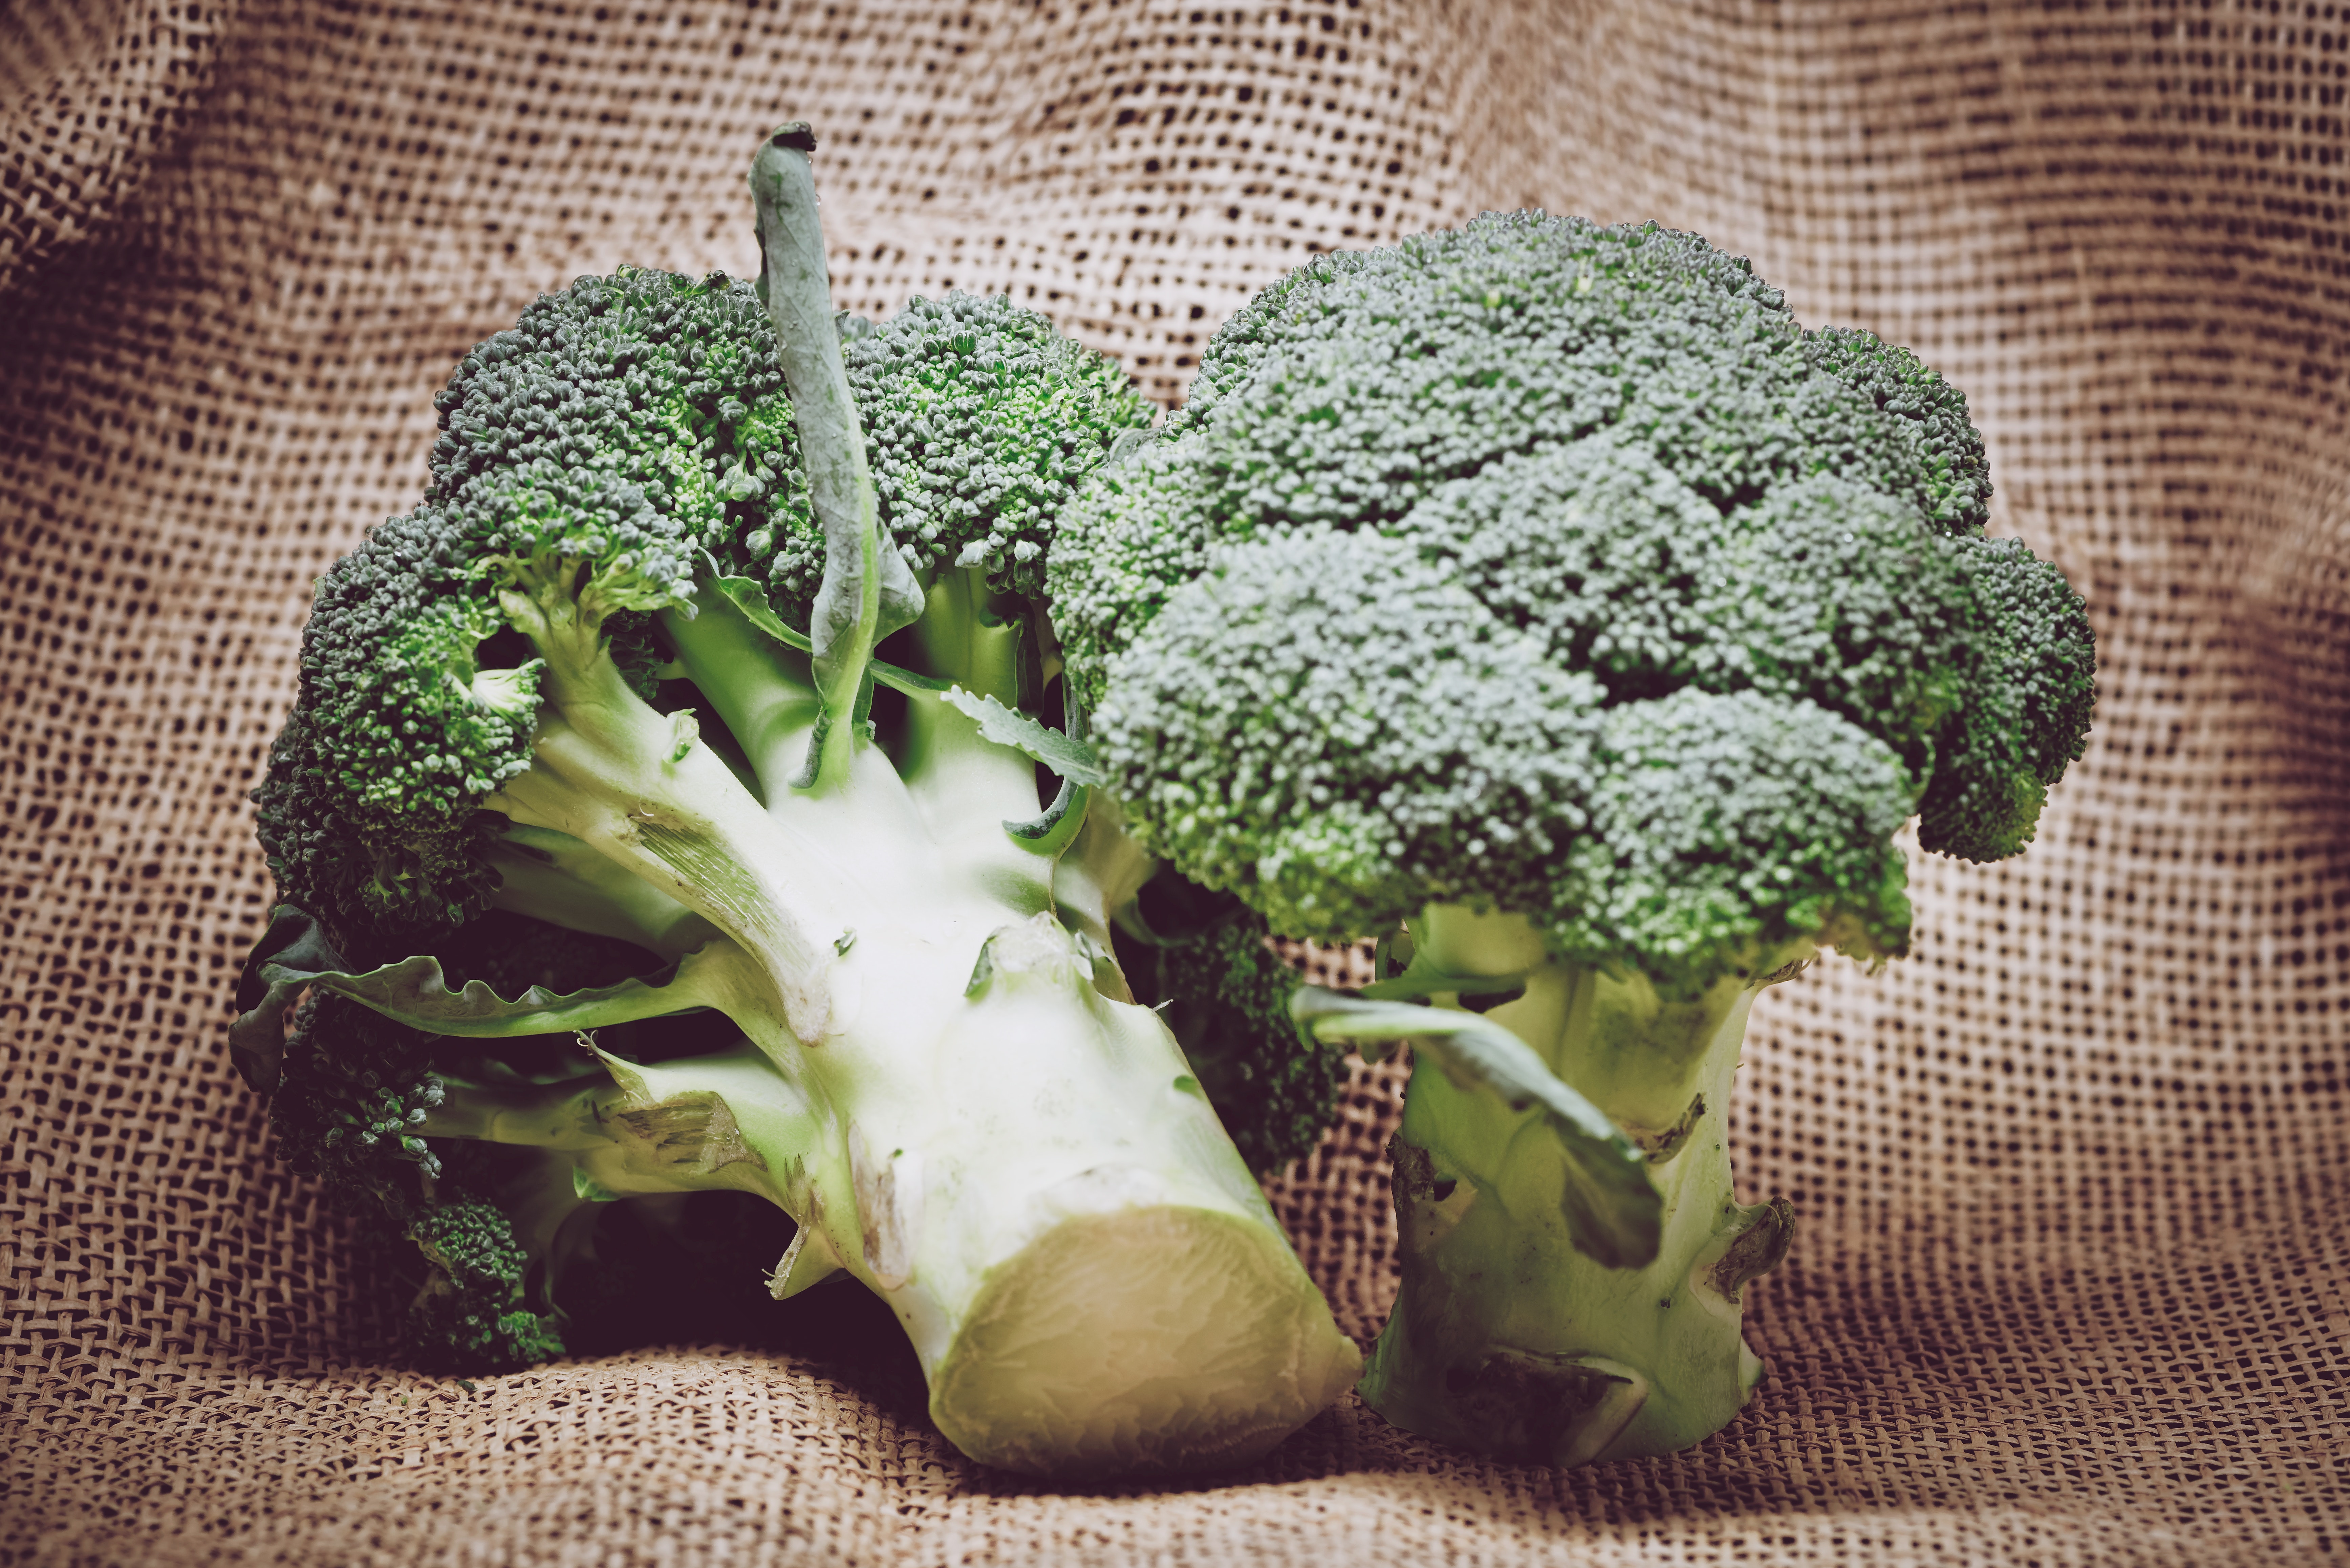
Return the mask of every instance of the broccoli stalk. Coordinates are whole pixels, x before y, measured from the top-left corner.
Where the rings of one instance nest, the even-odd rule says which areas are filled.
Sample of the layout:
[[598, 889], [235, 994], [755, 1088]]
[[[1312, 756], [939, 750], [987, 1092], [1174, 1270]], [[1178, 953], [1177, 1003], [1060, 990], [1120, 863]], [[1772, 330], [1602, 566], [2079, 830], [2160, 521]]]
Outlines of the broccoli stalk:
[[[754, 161], [767, 340], [736, 289], [629, 274], [542, 304], [544, 327], [485, 343], [452, 384], [428, 505], [386, 525], [324, 582], [306, 649], [304, 694], [258, 794], [274, 866], [293, 896], [248, 968], [239, 1064], [265, 1088], [280, 1077], [278, 1014], [305, 988], [408, 1026], [369, 1057], [364, 1093], [321, 1067], [364, 1048], [349, 1020], [297, 1036], [288, 1080], [320, 1088], [288, 1109], [294, 1133], [385, 1204], [432, 1267], [416, 1314], [452, 1356], [513, 1361], [549, 1353], [598, 1268], [603, 1208], [714, 1190], [753, 1194], [786, 1210], [798, 1227], [770, 1282], [779, 1299], [845, 1272], [887, 1301], [920, 1356], [940, 1429], [981, 1461], [1054, 1476], [1193, 1469], [1256, 1457], [1336, 1397], [1360, 1367], [1159, 1018], [1134, 1002], [1112, 955], [1111, 921], [1142, 863], [1110, 814], [1094, 821], [1086, 748], [1034, 716], [1050, 649], [999, 505], [931, 529], [926, 585], [906, 559], [925, 474], [972, 454], [907, 453], [906, 441], [1025, 421], [1045, 490], [1061, 494], [1134, 419], [1073, 345], [1034, 361], [1064, 422], [1045, 426], [1014, 394], [946, 408], [932, 383], [868, 356], [852, 379], [831, 309], [805, 126], [777, 130]], [[646, 961], [568, 992], [451, 982], [440, 959], [452, 919], [487, 907], [629, 944]], [[661, 1058], [598, 1045], [596, 1032], [667, 1028], [711, 1008], [748, 1038], [731, 1049]], [[336, 1154], [316, 1127], [355, 1096], [390, 1094], [387, 1109]], [[872, 475], [860, 399], [898, 431], [891, 513]], [[588, 1049], [556, 1064], [515, 1049], [552, 1032], [577, 1032]], [[1074, 776], [1040, 814], [1036, 758]], [[954, 331], [946, 358], [989, 353], [987, 333]], [[987, 310], [1006, 336], [1037, 336], [1035, 320]], [[967, 368], [1010, 389], [1014, 355]]]
[[1694, 998], [1666, 1000], [1644, 976], [1548, 957], [1540, 932], [1523, 918], [1432, 905], [1401, 941], [1430, 969], [1505, 986], [1515, 994], [1482, 1016], [1532, 1044], [1548, 1069], [1583, 1092], [1638, 1147], [1660, 1200], [1661, 1226], [1652, 1259], [1610, 1267], [1586, 1255], [1554, 1197], [1565, 1175], [1532, 1115], [1440, 1071], [1414, 1073], [1391, 1157], [1404, 1283], [1361, 1385], [1365, 1399], [1402, 1427], [1516, 1461], [1565, 1466], [1680, 1449], [1721, 1428], [1742, 1408], [1762, 1371], [1740, 1333], [1742, 1287], [1782, 1261], [1792, 1239], [1793, 1211], [1783, 1199], [1741, 1206], [1732, 1187], [1725, 1119], [1748, 1012], [1761, 987], [1795, 973], [1815, 949], [1800, 940], [1762, 959], [1766, 973], [1725, 977]]

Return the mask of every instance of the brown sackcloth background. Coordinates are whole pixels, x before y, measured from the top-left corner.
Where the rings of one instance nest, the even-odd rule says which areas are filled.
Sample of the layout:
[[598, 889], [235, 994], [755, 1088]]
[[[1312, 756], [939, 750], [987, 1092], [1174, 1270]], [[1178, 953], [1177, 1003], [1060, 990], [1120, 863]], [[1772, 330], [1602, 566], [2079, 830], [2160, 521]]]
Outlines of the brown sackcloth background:
[[[0, 1564], [1419, 1563], [2293, 1564], [2349, 1556], [2350, 848], [2350, 3], [2262, 0], [1349, 0], [651, 5], [644, 0], [7, 0], [0, 13]], [[1970, 390], [1996, 465], [1995, 524], [2060, 561], [2094, 606], [2106, 666], [2097, 730], [2027, 856], [1997, 868], [1918, 866], [1919, 950], [1880, 977], [1831, 961], [1759, 1009], [1735, 1113], [1743, 1181], [1797, 1205], [1795, 1257], [1752, 1296], [1751, 1330], [1773, 1375], [1742, 1419], [1691, 1453], [1566, 1474], [1488, 1464], [1401, 1435], [1348, 1399], [1250, 1472], [1180, 1488], [1062, 1492], [975, 1469], [930, 1431], [884, 1356], [689, 1345], [459, 1386], [372, 1360], [380, 1317], [339, 1226], [266, 1155], [262, 1108], [228, 1070], [225, 996], [270, 897], [244, 797], [287, 699], [311, 576], [421, 486], [435, 390], [461, 352], [543, 290], [626, 260], [684, 270], [755, 265], [742, 173], [757, 133], [791, 116], [814, 119], [841, 303], [886, 312], [920, 290], [1012, 288], [1175, 400], [1215, 323], [1313, 248], [1359, 245], [1518, 204], [1689, 226], [1752, 257], [1809, 323], [1862, 323], [1913, 345]], [[1346, 1327], [1371, 1334], [1394, 1288], [1381, 1147], [1397, 1084], [1362, 1073], [1342, 1130], [1274, 1192]]]

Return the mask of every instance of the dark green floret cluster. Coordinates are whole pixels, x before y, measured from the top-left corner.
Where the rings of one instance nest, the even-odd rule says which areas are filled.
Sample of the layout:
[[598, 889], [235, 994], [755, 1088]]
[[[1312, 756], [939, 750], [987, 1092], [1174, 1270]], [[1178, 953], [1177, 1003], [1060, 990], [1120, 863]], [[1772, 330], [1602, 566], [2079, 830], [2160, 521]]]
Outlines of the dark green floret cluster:
[[1377, 933], [1436, 901], [1526, 911], [1567, 951], [1698, 986], [1809, 930], [1877, 957], [1903, 951], [1909, 917], [1891, 830], [1919, 811], [1926, 846], [1983, 860], [2020, 849], [2085, 728], [2095, 658], [2077, 596], [2019, 545], [1980, 537], [1990, 483], [1962, 395], [1906, 351], [1856, 331], [1804, 332], [1745, 264], [1680, 234], [1518, 213], [1311, 265], [1263, 294], [1211, 344], [1191, 404], [1166, 438], [1103, 476], [1065, 520], [1049, 584], [1056, 622], [1118, 787], [1146, 840], [1206, 885], [1237, 892], [1286, 934], [1333, 940]]
[[1061, 509], [1075, 488], [1102, 463], [1121, 432], [1147, 429], [1156, 412], [1114, 362], [1062, 336], [1047, 318], [1003, 296], [951, 293], [938, 300], [916, 299], [897, 316], [847, 337], [847, 369], [864, 423], [884, 524], [922, 576], [952, 566], [983, 569], [992, 587], [1033, 599], [1041, 594], [1045, 557]]
[[531, 1260], [516, 1241], [507, 1213], [496, 1203], [458, 1189], [447, 1199], [419, 1212], [410, 1222], [404, 1236], [419, 1251], [429, 1270], [424, 1285], [408, 1308], [408, 1326], [421, 1362], [463, 1370], [484, 1366], [525, 1366], [564, 1354], [563, 1340], [528, 1299], [525, 1287]]
[[320, 992], [306, 997], [296, 1012], [283, 1078], [270, 1106], [279, 1153], [295, 1169], [317, 1177], [341, 1207], [380, 1203], [405, 1213], [418, 1202], [421, 1184], [442, 1175], [442, 1160], [418, 1131], [432, 1110], [444, 1102], [446, 1087], [430, 1069], [429, 1037], [346, 999]]
[[1888, 343], [1864, 330], [1828, 327], [1806, 334], [1814, 363], [1870, 398], [1910, 443], [1924, 481], [1928, 514], [1933, 521], [1958, 534], [1978, 534], [1987, 522], [1991, 490], [1984, 440], [1970, 417], [1964, 394], [1906, 348]]
[[1954, 559], [1970, 581], [1990, 634], [1982, 639], [1963, 705], [1938, 739], [1946, 762], [1937, 769], [1921, 803], [1920, 843], [1925, 848], [1979, 862], [2003, 858], [2025, 847], [2047, 791], [2083, 753], [2095, 701], [2095, 644], [2084, 601], [2054, 565], [2036, 558], [2020, 540], [1960, 536], [1951, 543]]

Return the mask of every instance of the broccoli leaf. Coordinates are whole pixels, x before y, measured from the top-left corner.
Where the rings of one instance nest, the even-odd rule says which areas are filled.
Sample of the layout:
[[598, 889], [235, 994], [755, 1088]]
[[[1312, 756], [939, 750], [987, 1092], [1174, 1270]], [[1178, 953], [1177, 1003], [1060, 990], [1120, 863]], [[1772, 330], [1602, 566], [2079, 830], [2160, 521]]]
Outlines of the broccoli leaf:
[[1300, 987], [1290, 1003], [1294, 1019], [1316, 1039], [1353, 1043], [1367, 1058], [1376, 1060], [1388, 1042], [1408, 1041], [1460, 1085], [1489, 1087], [1515, 1108], [1538, 1107], [1565, 1152], [1566, 1185], [1561, 1199], [1577, 1249], [1608, 1268], [1641, 1267], [1654, 1260], [1661, 1245], [1662, 1199], [1648, 1176], [1646, 1156], [1595, 1105], [1555, 1075], [1530, 1046], [1507, 1029], [1478, 1014], [1363, 998], [1319, 987]]
[[283, 1015], [305, 983], [298, 980], [281, 980], [269, 971], [283, 969], [293, 973], [344, 970], [346, 964], [314, 916], [286, 903], [273, 909], [271, 925], [245, 960], [234, 1001], [241, 1015], [230, 1032], [232, 1060], [241, 1077], [256, 1092], [272, 1095], [278, 1085], [285, 1043]]
[[275, 1086], [283, 1046], [283, 1014], [298, 992], [314, 986], [354, 1000], [401, 1023], [443, 1035], [504, 1037], [582, 1031], [713, 1005], [721, 1000], [743, 955], [731, 942], [713, 941], [653, 975], [558, 995], [535, 984], [509, 1001], [479, 979], [450, 990], [439, 958], [418, 954], [370, 971], [352, 972], [324, 940], [314, 919], [292, 905], [280, 905], [268, 934], [250, 957], [237, 999], [244, 1012], [230, 1029], [233, 1056], [248, 1083]]
[[949, 702], [978, 723], [983, 739], [1020, 751], [1064, 779], [1079, 785], [1097, 785], [1107, 780], [1091, 747], [1085, 742], [1049, 728], [1024, 714], [1008, 708], [993, 698], [951, 686], [944, 694]]

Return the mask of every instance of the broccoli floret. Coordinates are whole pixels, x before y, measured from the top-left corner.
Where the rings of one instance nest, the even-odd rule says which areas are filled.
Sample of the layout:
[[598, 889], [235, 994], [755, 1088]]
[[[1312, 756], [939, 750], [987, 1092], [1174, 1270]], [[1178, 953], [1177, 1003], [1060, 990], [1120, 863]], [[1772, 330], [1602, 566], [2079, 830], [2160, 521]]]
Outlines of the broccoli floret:
[[1706, 563], [1697, 599], [1709, 632], [1692, 661], [1691, 685], [1720, 692], [1747, 690], [1816, 703], [1896, 749], [1917, 778], [1936, 765], [1935, 732], [1981, 678], [1993, 629], [1964, 567], [1961, 545], [1920, 527], [1917, 514], [1902, 502], [1837, 477], [1823, 475], [1781, 488], [1732, 518], [1722, 549]]
[[[1047, 317], [1001, 296], [952, 294], [936, 301], [917, 298], [886, 322], [844, 321], [844, 365], [862, 426], [882, 529], [918, 577], [926, 583], [957, 568], [979, 568], [993, 591], [1034, 598], [1040, 593], [1044, 557], [1060, 512], [1077, 485], [1102, 463], [1121, 432], [1147, 429], [1153, 410], [1114, 362], [1062, 336]], [[821, 523], [803, 506], [742, 535], [742, 568], [763, 580], [775, 612], [793, 628], [806, 629], [826, 565], [826, 543]]]
[[1228, 546], [1110, 669], [1109, 699], [1095, 722], [1112, 789], [1148, 826], [1144, 841], [1200, 883], [1241, 893], [1282, 935], [1336, 941], [1384, 930], [1430, 901], [1506, 898], [1515, 906], [1547, 903], [1554, 864], [1581, 825], [1600, 696], [1597, 681], [1550, 667], [1536, 643], [1503, 624], [1445, 571], [1404, 540], [1315, 531]]
[[1823, 327], [1806, 334], [1814, 365], [1867, 395], [1912, 445], [1918, 468], [1926, 477], [1927, 516], [1954, 535], [1980, 535], [1987, 520], [1991, 491], [1984, 440], [1970, 418], [1965, 394], [1922, 362], [1914, 352], [1860, 329]]
[[1222, 921], [1185, 939], [1146, 949], [1121, 940], [1118, 951], [1140, 1000], [1156, 1003], [1184, 1051], [1199, 1085], [1252, 1169], [1269, 1173], [1310, 1152], [1331, 1120], [1336, 1092], [1346, 1075], [1343, 1044], [1301, 1040], [1288, 1007], [1298, 984], [1298, 975], [1270, 946], [1263, 918], [1236, 905]]
[[1389, 526], [1389, 531], [1444, 566], [1475, 599], [1510, 626], [1537, 639], [1548, 661], [1563, 669], [1589, 670], [1617, 697], [1669, 690], [1690, 680], [1711, 639], [1704, 617], [1706, 592], [1721, 573], [1706, 573], [1729, 535], [1721, 514], [1649, 454], [1603, 434], [1503, 458], [1471, 476], [1450, 481]]
[[1206, 417], [1227, 392], [1247, 381], [1268, 353], [1275, 351], [1283, 340], [1293, 304], [1308, 307], [1318, 292], [1335, 279], [1376, 263], [1376, 253], [1329, 252], [1318, 255], [1257, 293], [1215, 330], [1187, 389], [1184, 405], [1166, 425], [1166, 434], [1178, 434]]
[[[235, 1061], [275, 1106], [287, 1156], [406, 1238], [424, 1275], [410, 1321], [421, 1353], [450, 1366], [508, 1366], [561, 1350], [702, 1323], [698, 1280], [758, 1278], [775, 1300], [844, 1271], [883, 1297], [915, 1343], [941, 1428], [974, 1458], [1066, 1476], [1217, 1467], [1257, 1456], [1337, 1396], [1360, 1366], [1199, 1093], [1177, 1042], [1118, 972], [1110, 925], [1146, 868], [1107, 800], [1097, 821], [1081, 705], [1055, 700], [1053, 641], [1028, 594], [1066, 493], [1144, 413], [1114, 369], [1003, 301], [944, 301], [852, 337], [852, 377], [830, 301], [804, 126], [764, 144], [752, 171], [764, 267], [756, 286], [637, 271], [577, 281], [469, 355], [438, 402], [443, 426], [422, 504], [379, 527], [322, 581], [305, 638], [300, 691], [256, 798], [283, 903], [240, 985]], [[730, 1226], [707, 1267], [661, 1269], [687, 1204], [733, 1194], [769, 1205], [788, 1225]], [[1067, 786], [1040, 815], [1038, 760]], [[1066, 1338], [1085, 1354], [1038, 1357], [1033, 1346]], [[280, 1020], [308, 992], [290, 1052]]]
[[458, 1195], [421, 1210], [411, 1221], [406, 1234], [432, 1266], [428, 1282], [408, 1312], [421, 1362], [457, 1370], [524, 1366], [564, 1354], [561, 1337], [524, 1299], [528, 1257], [515, 1241], [507, 1214], [495, 1202]]
[[1114, 362], [1063, 337], [1046, 317], [999, 296], [951, 294], [937, 301], [916, 299], [898, 315], [849, 341], [847, 369], [863, 421], [884, 524], [926, 577], [951, 567], [983, 568], [991, 588], [1035, 598], [1041, 591], [1045, 556], [1058, 515], [1076, 486], [1101, 464], [1120, 431], [1147, 429], [1154, 410]]
[[1722, 979], [1726, 954], [1747, 958], [1822, 940], [1866, 955], [1902, 952], [1910, 923], [1904, 860], [1890, 838], [1908, 813], [1910, 780], [1898, 757], [1881, 742], [1808, 701], [1781, 701], [1750, 691], [1725, 696], [1690, 687], [1667, 697], [1607, 710], [1601, 728], [1588, 829], [1566, 853], [1565, 902], [1544, 915], [1557, 950], [1598, 966], [1623, 963], [1627, 953], [1660, 994], [1694, 997]]
[[2044, 785], [2053, 787], [2085, 753], [2095, 699], [2096, 648], [2085, 601], [2054, 564], [2035, 558], [2021, 540], [2002, 539], [1970, 542], [1978, 590], [2003, 634], [2002, 670], [2017, 697], [2025, 763]]
[[428, 503], [469, 511], [522, 471], [587, 472], [582, 483], [639, 492], [660, 535], [715, 551], [735, 548], [763, 528], [798, 531], [807, 527], [812, 506], [773, 329], [752, 286], [716, 275], [700, 279], [625, 267], [610, 277], [586, 277], [527, 307], [514, 328], [495, 335], [467, 355], [436, 403], [442, 434], [433, 450]]
[[1382, 942], [1383, 975], [1358, 997], [1303, 988], [1292, 1005], [1311, 1040], [1410, 1041], [1420, 1055], [1395, 1156], [1404, 1285], [1363, 1391], [1391, 1420], [1510, 1458], [1571, 1463], [1682, 1448], [1731, 1418], [1760, 1372], [1736, 1335], [1739, 1289], [1784, 1253], [1792, 1221], [1783, 1202], [1742, 1209], [1731, 1196], [1721, 1121], [1751, 999], [1829, 946], [1876, 962], [1906, 951], [1911, 919], [1897, 830], [1915, 815], [1923, 847], [1984, 860], [2023, 847], [2052, 782], [2081, 752], [2094, 697], [2094, 640], [2078, 596], [2019, 544], [1981, 537], [1989, 473], [1962, 396], [1908, 352], [1861, 331], [1804, 331], [1748, 265], [1689, 234], [1516, 213], [1359, 255], [1323, 257], [1269, 289], [1215, 336], [1184, 413], [1131, 461], [1101, 472], [1063, 516], [1045, 575], [1053, 618], [1108, 783], [1138, 844], [1210, 888], [1233, 893], [1284, 936]]
[[[724, 462], [789, 462], [791, 425], [771, 347], [762, 368], [743, 339], [758, 319], [748, 290], [715, 278], [702, 282], [632, 271], [540, 297], [517, 327], [476, 348], [437, 401], [443, 428], [424, 505], [382, 524], [319, 581], [303, 653], [303, 701], [276, 742], [259, 795], [261, 836], [283, 890], [301, 906], [323, 913], [348, 946], [463, 919], [485, 908], [497, 877], [487, 862], [499, 833], [481, 817], [484, 800], [528, 769], [545, 669], [525, 623], [572, 634], [574, 662], [608, 671], [613, 684], [644, 695], [648, 611], [691, 605], [694, 551], [725, 546], [752, 503], [726, 501], [717, 477]], [[761, 400], [755, 417], [737, 393]]]
[[2095, 650], [2085, 603], [2054, 566], [2038, 559], [2018, 540], [1964, 538], [1951, 543], [1982, 607], [1979, 666], [1970, 672], [1968, 695], [1939, 740], [1943, 758], [1920, 805], [1919, 843], [1928, 849], [1980, 863], [2019, 853], [2030, 840], [2049, 789], [2083, 753], [2095, 699]]
[[287, 1048], [283, 1077], [270, 1107], [279, 1154], [294, 1169], [317, 1177], [338, 1208], [380, 1207], [397, 1216], [406, 1216], [421, 1199], [425, 1183], [441, 1175], [442, 1162], [420, 1133], [421, 1126], [445, 1097], [445, 1086], [431, 1068], [432, 1035], [402, 1025], [345, 998], [319, 992], [303, 999]]

